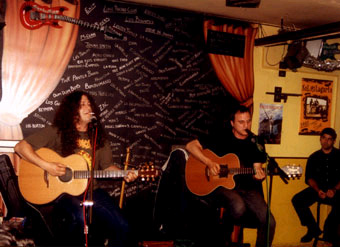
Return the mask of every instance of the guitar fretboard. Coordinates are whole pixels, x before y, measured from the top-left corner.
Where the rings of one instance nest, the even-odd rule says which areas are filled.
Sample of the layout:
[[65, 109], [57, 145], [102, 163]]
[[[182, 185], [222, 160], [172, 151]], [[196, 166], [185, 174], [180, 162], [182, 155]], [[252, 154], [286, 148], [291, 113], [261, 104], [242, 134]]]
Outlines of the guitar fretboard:
[[39, 12], [34, 11], [30, 12], [30, 18], [33, 20], [59, 20], [67, 22], [74, 24], [76, 24], [80, 26], [92, 29], [98, 31], [104, 32], [106, 31], [104, 26], [100, 26], [96, 24], [91, 24], [88, 22], [77, 19], [70, 17], [62, 15], [52, 14], [41, 13]]
[[241, 174], [255, 174], [255, 170], [252, 168], [228, 168], [228, 166], [226, 165], [221, 165], [220, 176], [223, 177], [227, 177], [229, 173], [230, 174], [236, 175]]
[[39, 11], [31, 11], [30, 14], [30, 18], [33, 20], [47, 20], [51, 21], [55, 20], [59, 20], [78, 25], [82, 27], [88, 28], [93, 30], [102, 32], [109, 36], [114, 37], [122, 38], [122, 34], [118, 32], [113, 29], [106, 26], [101, 26], [97, 24], [92, 24], [88, 22], [67, 16], [55, 14], [38, 12]]
[[91, 29], [102, 32], [106, 33], [106, 29], [105, 26], [101, 26], [97, 24], [91, 24], [88, 22], [77, 19], [71, 17], [60, 15], [54, 15], [54, 19], [60, 20], [74, 24]]
[[237, 175], [238, 174], [255, 174], [255, 170], [252, 168], [230, 168], [228, 169], [229, 173]]
[[[138, 176], [138, 171], [134, 170], [95, 170], [94, 173], [94, 178], [118, 178], [125, 177], [128, 173], [129, 172], [135, 172]], [[74, 178], [77, 179], [85, 179], [90, 178], [91, 174], [91, 171], [86, 171], [81, 170], [83, 171], [74, 171]]]

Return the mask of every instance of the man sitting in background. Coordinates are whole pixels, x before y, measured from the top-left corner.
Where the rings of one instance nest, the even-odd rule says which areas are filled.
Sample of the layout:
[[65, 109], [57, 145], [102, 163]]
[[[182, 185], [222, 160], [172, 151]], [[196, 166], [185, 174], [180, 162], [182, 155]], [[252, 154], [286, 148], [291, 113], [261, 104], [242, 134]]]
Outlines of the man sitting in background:
[[320, 202], [332, 205], [332, 210], [325, 221], [324, 230], [324, 239], [334, 243], [339, 236], [336, 229], [339, 228], [340, 220], [339, 212], [340, 208], [340, 158], [340, 153], [339, 149], [335, 148], [334, 144], [337, 136], [335, 130], [331, 128], [326, 128], [321, 131], [320, 139], [321, 149], [313, 153], [308, 159], [306, 167], [305, 181], [308, 187], [295, 195], [292, 200], [293, 205], [303, 226], [307, 226], [308, 230], [306, 234], [301, 238], [301, 242], [310, 242], [313, 238], [317, 237], [322, 233], [314, 218], [310, 208], [315, 202]]

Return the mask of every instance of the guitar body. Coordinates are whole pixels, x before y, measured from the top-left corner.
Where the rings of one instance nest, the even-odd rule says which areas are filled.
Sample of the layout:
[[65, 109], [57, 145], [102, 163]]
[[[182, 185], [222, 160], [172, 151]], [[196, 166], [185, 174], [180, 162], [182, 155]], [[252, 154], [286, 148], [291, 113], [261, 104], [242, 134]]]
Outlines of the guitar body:
[[20, 9], [20, 20], [23, 26], [30, 30], [34, 30], [47, 25], [57, 28], [63, 28], [57, 23], [61, 20], [70, 23], [77, 24], [77, 25], [101, 32], [113, 38], [123, 39], [123, 34], [116, 30], [111, 27], [98, 25], [97, 23], [93, 24], [77, 19], [67, 16], [63, 15], [63, 12], [68, 10], [68, 8], [63, 6], [51, 7], [43, 6], [36, 3], [32, 1], [25, 1], [22, 5]]
[[[56, 15], [62, 15], [64, 10], [69, 10], [67, 9], [69, 8], [57, 6], [59, 7], [52, 7], [42, 6], [32, 1], [28, 1], [23, 3], [20, 10], [20, 19], [24, 27], [30, 30], [38, 29], [39, 28], [45, 25], [49, 25], [57, 28], [61, 28], [62, 27], [58, 24], [58, 20], [54, 19], [55, 14]], [[35, 18], [31, 18], [40, 14], [45, 14], [43, 15], [47, 17], [43, 19]]]
[[[52, 176], [39, 167], [23, 159], [20, 162], [18, 182], [20, 190], [24, 198], [28, 201], [35, 204], [45, 204], [52, 201], [62, 194], [65, 193], [76, 196], [81, 194], [85, 191], [88, 181], [87, 179], [74, 179], [70, 173], [65, 177], [60, 177]], [[75, 154], [66, 157], [62, 157], [52, 150], [46, 148], [37, 149], [37, 154], [44, 159], [51, 162], [56, 162], [64, 164], [72, 171], [77, 170], [88, 170], [87, 164], [85, 160], [82, 156]]]
[[[213, 191], [220, 186], [224, 187], [228, 189], [233, 189], [235, 186], [235, 182], [233, 178], [234, 174], [228, 173], [227, 177], [222, 177], [218, 175], [214, 176], [207, 174], [207, 166], [201, 162], [191, 155], [190, 155], [188, 160], [186, 164], [185, 172], [185, 176], [186, 184], [189, 190], [194, 194], [201, 196], [207, 195]], [[221, 165], [223, 168], [223, 165], [228, 165], [228, 169], [233, 168], [239, 168], [240, 166], [239, 158], [234, 154], [230, 153], [222, 157], [218, 156], [211, 151], [207, 149], [203, 150], [203, 154], [207, 157]]]

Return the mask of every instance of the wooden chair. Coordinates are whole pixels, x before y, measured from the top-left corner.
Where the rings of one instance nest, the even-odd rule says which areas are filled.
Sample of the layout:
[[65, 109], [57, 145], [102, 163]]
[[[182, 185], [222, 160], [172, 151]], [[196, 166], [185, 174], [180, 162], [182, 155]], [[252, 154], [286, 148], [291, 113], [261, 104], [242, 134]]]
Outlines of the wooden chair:
[[[252, 218], [253, 218], [250, 214], [248, 218], [248, 216], [244, 218], [250, 219], [246, 221], [248, 222], [243, 222], [239, 224], [233, 226], [233, 231], [231, 234], [231, 246], [234, 247], [249, 247], [251, 246], [250, 243], [243, 243], [243, 234], [244, 228], [248, 228], [255, 229], [257, 228], [256, 224]], [[221, 208], [220, 211], [220, 218], [222, 221], [224, 210], [224, 208]]]
[[[317, 211], [316, 222], [319, 228], [321, 229], [320, 226], [320, 214], [321, 206], [324, 205], [331, 205], [326, 203], [321, 202], [317, 202]], [[316, 247], [319, 240], [323, 241], [324, 240], [323, 236], [321, 237], [320, 237], [321, 235], [314, 238], [313, 247]]]

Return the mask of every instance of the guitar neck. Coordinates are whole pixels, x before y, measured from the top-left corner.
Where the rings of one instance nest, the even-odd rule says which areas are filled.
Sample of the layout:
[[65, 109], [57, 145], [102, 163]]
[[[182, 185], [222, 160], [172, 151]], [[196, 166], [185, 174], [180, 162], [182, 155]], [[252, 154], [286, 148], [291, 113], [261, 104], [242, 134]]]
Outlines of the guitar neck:
[[[129, 172], [133, 172], [137, 174], [135, 175], [138, 175], [138, 171], [136, 170], [94, 170], [93, 173], [94, 178], [118, 178], [125, 177], [128, 173]], [[91, 171], [87, 171], [79, 170], [78, 171], [74, 171], [74, 175], [73, 173], [75, 179], [86, 179], [91, 177]]]
[[228, 171], [231, 174], [237, 175], [240, 174], [255, 174], [255, 170], [252, 168], [229, 168]]
[[83, 21], [81, 20], [66, 16], [62, 15], [54, 14], [48, 14], [36, 12], [31, 12], [31, 19], [37, 19], [37, 16], [39, 16], [39, 19], [42, 20], [48, 20], [50, 19], [55, 20], [59, 20], [67, 22], [74, 24], [76, 24], [80, 26], [92, 29], [98, 31], [104, 32], [106, 31], [104, 26], [100, 26], [95, 24], [91, 24], [88, 22]]
[[69, 23], [76, 24], [82, 27], [84, 27], [105, 33], [106, 31], [106, 30], [105, 26], [100, 26], [97, 24], [91, 24], [88, 22], [77, 19], [70, 17], [62, 15], [54, 15], [54, 19], [64, 21]]
[[242, 174], [246, 175], [247, 174], [255, 174], [255, 172], [254, 168], [227, 168], [229, 167], [225, 165], [221, 165], [221, 170], [220, 172], [221, 176], [227, 176], [229, 174], [235, 175]]

